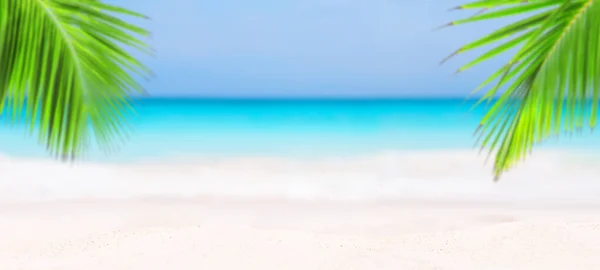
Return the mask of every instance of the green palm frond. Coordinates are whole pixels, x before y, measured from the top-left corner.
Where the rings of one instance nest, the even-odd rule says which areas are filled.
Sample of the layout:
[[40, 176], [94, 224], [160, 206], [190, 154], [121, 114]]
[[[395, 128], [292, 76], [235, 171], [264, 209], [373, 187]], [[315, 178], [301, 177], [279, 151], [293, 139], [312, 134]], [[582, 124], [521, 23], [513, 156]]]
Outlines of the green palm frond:
[[150, 48], [142, 39], [150, 34], [144, 29], [124, 21], [123, 17], [146, 18], [140, 14], [96, 0], [0, 0], [0, 88], [1, 114], [13, 120], [24, 119], [31, 132], [37, 130], [40, 140], [54, 156], [71, 160], [80, 156], [89, 148], [89, 143], [92, 138], [106, 149], [127, 133], [127, 115], [131, 110], [129, 95], [133, 91], [142, 92], [142, 88], [134, 76], [146, 77], [150, 72], [145, 65], [131, 55], [132, 50], [151, 54]]
[[502, 43], [458, 70], [463, 71], [510, 49], [519, 49], [510, 61], [486, 80], [478, 89], [487, 86], [493, 81], [498, 81], [484, 96], [481, 101], [490, 101], [504, 89], [482, 120], [479, 131], [483, 148], [495, 153], [494, 172], [497, 178], [504, 172], [526, 157], [533, 146], [554, 135], [564, 132], [571, 133], [586, 126], [595, 127], [597, 123], [598, 99], [600, 92], [600, 0], [538, 0], [532, 1], [498, 0], [483, 0], [457, 7], [457, 9], [487, 9], [485, 12], [463, 20], [454, 21], [449, 25], [456, 25], [499, 18], [510, 18], [519, 14], [520, 18], [482, 38], [460, 48], [454, 55], [497, 42]]

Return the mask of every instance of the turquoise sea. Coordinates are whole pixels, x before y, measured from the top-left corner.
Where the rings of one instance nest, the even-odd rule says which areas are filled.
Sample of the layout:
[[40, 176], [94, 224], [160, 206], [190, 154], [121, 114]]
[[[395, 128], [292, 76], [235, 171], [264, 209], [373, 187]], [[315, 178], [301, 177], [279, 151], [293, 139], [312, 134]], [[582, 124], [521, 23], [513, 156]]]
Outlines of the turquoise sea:
[[[132, 120], [134, 133], [119, 151], [108, 156], [95, 152], [90, 157], [91, 162], [75, 166], [39, 160], [47, 155], [34, 137], [26, 136], [25, 129], [3, 125], [0, 129], [0, 169], [6, 177], [0, 179], [0, 202], [128, 198], [201, 198], [206, 196], [220, 198], [277, 198], [311, 200], [358, 200], [449, 199], [514, 202], [519, 200], [534, 203], [599, 203], [600, 184], [597, 180], [600, 173], [599, 136], [589, 134], [546, 144], [515, 169], [510, 171], [499, 183], [494, 183], [491, 166], [474, 148], [475, 139], [473, 133], [485, 111], [484, 106], [472, 110], [475, 101], [458, 99], [336, 100], [289, 100], [161, 99], [135, 100], [137, 115]], [[542, 148], [563, 148], [557, 151]]]
[[[160, 159], [185, 156], [265, 155], [270, 156], [341, 156], [392, 151], [423, 149], [440, 149], [473, 148], [475, 141], [473, 133], [485, 111], [484, 105], [473, 109], [476, 100], [454, 99], [345, 99], [195, 99], [173, 98], [135, 99], [137, 115], [132, 119], [133, 131], [129, 140], [117, 153], [108, 156], [98, 153], [92, 153], [90, 160], [114, 162], [148, 159]], [[43, 147], [38, 145], [35, 138], [26, 135], [23, 129], [2, 125], [0, 129], [0, 152], [13, 156], [40, 157], [46, 156]], [[586, 134], [575, 138], [548, 143], [547, 147], [589, 147], [600, 145], [600, 136]]]

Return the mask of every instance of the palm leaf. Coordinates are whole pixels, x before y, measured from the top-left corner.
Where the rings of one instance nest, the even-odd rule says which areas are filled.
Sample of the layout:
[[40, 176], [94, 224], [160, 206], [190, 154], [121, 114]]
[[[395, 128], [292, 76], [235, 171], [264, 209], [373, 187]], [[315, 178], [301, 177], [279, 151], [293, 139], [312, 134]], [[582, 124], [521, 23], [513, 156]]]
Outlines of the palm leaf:
[[132, 50], [150, 53], [150, 49], [142, 39], [148, 36], [147, 30], [122, 20], [126, 17], [146, 18], [140, 14], [96, 0], [0, 0], [0, 113], [14, 121], [24, 119], [31, 132], [37, 131], [41, 143], [45, 144], [52, 155], [70, 160], [81, 156], [88, 150], [92, 139], [105, 149], [112, 147], [127, 134], [127, 116], [131, 111], [129, 95], [133, 91], [142, 92], [142, 87], [133, 76], [148, 76], [150, 71], [145, 65], [131, 55]]
[[492, 58], [511, 48], [520, 48], [506, 65], [485, 81], [479, 89], [497, 79], [496, 84], [481, 100], [489, 100], [503, 88], [503, 92], [481, 121], [480, 131], [482, 148], [495, 154], [494, 173], [497, 178], [527, 156], [533, 146], [564, 131], [568, 133], [581, 129], [586, 125], [593, 128], [597, 124], [598, 104], [600, 89], [600, 0], [544, 0], [530, 1], [486, 0], [463, 5], [459, 9], [478, 8], [487, 8], [489, 12], [451, 23], [453, 25], [506, 17], [527, 15], [527, 17], [500, 29], [456, 51], [455, 55], [502, 40], [508, 40], [461, 68], [461, 71]]

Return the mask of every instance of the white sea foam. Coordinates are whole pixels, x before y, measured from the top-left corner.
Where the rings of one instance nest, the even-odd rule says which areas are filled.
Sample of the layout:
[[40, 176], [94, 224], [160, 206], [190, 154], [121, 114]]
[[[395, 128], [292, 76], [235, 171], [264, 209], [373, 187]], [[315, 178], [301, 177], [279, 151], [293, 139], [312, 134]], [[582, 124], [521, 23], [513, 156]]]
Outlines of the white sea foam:
[[82, 164], [71, 166], [44, 160], [26, 160], [6, 157], [0, 158], [0, 202], [9, 202], [87, 199], [166, 197], [185, 198], [203, 196], [247, 198], [321, 199], [330, 200], [394, 200], [413, 199], [499, 201], [513, 201], [548, 203], [600, 203], [600, 155], [596, 155], [562, 151], [537, 151], [523, 164], [507, 174], [497, 183], [493, 183], [490, 166], [484, 166], [484, 157], [472, 151], [426, 151], [383, 153], [368, 156], [339, 158], [301, 159], [274, 157], [202, 158], [184, 161], [157, 161], [134, 164], [105, 165], [95, 164]]

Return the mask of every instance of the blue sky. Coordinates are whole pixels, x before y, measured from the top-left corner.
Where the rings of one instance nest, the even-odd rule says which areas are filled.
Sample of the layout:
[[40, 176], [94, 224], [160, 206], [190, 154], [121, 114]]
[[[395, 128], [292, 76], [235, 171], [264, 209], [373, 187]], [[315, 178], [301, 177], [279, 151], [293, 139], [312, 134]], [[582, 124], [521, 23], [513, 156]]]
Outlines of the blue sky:
[[448, 13], [448, 9], [465, 2], [453, 0], [270, 0], [113, 0], [114, 2], [149, 15], [152, 19], [147, 25], [153, 33], [151, 43], [157, 51], [157, 58], [147, 61], [158, 77], [147, 85], [152, 95], [176, 95], [242, 97], [276, 96], [283, 97], [328, 96], [365, 97], [398, 96], [464, 96], [497, 67], [501, 65], [501, 61], [493, 61], [465, 74], [453, 75], [456, 68], [478, 54], [463, 55], [442, 66], [438, 65], [439, 61], [462, 45], [498, 27], [492, 23], [483, 23], [431, 31], [437, 27], [455, 19], [471, 15], [473, 11]]

